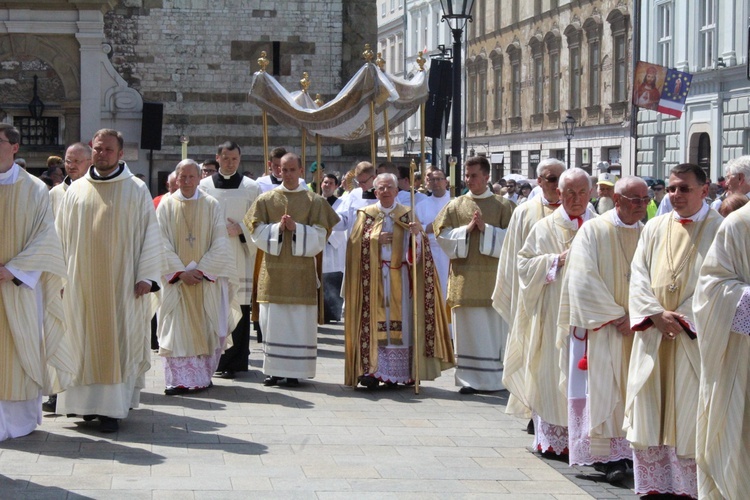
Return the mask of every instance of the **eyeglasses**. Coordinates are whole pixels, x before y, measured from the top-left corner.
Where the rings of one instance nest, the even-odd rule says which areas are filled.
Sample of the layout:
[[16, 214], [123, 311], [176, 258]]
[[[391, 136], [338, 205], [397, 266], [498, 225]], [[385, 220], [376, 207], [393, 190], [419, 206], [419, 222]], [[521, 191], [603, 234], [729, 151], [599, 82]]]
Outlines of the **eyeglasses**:
[[359, 179], [355, 178], [355, 182], [359, 185], [367, 183], [367, 182], [375, 177], [374, 175], [370, 175], [370, 176], [364, 179]]
[[696, 187], [684, 186], [677, 186], [671, 185], [666, 188], [669, 193], [674, 193], [678, 191], [682, 194], [686, 194], [689, 193], [695, 189], [696, 189]]
[[654, 191], [660, 191], [664, 190], [664, 186], [653, 186], [652, 189]]
[[631, 203], [635, 205], [647, 205], [650, 201], [650, 197], [646, 196], [647, 197], [639, 197], [633, 198], [620, 194], [621, 197], [627, 200]]
[[428, 181], [432, 182], [433, 181], [444, 181], [447, 179], [444, 177], [433, 177], [435, 176], [428, 178]]
[[218, 171], [214, 169], [202, 168], [201, 171], [204, 174], [213, 174], [217, 172]]
[[6, 139], [4, 139], [0, 138], [0, 143], [4, 143], [13, 144], [12, 142]]
[[554, 183], [558, 182], [559, 177], [557, 176], [550, 176], [546, 177], [542, 176], [540, 177], [550, 183]]

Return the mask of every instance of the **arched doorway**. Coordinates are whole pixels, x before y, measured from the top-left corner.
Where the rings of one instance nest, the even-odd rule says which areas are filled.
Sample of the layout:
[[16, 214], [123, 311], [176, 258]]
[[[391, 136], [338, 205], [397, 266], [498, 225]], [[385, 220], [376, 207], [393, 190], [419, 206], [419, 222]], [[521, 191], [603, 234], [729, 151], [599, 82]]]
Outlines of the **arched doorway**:
[[699, 135], [698, 140], [697, 163], [704, 171], [709, 179], [711, 178], [711, 173], [710, 169], [711, 165], [711, 143], [709, 134], [704, 132]]

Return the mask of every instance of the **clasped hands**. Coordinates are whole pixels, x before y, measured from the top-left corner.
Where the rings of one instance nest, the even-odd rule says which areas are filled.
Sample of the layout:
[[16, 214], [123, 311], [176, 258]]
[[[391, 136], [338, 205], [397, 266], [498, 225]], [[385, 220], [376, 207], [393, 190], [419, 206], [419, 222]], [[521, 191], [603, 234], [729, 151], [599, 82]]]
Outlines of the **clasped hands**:
[[482, 218], [481, 211], [477, 210], [473, 214], [472, 219], [467, 227], [467, 232], [472, 232], [475, 228], [484, 233], [486, 225]]
[[672, 340], [680, 333], [684, 331], [683, 327], [678, 320], [680, 319], [685, 320], [684, 316], [678, 313], [671, 311], [663, 311], [662, 313], [658, 313], [651, 316], [650, 317], [654, 325], [661, 333], [665, 339]]
[[[378, 243], [382, 245], [388, 245], [392, 244], [393, 240], [393, 233], [389, 232], [380, 232], [378, 239]], [[416, 236], [421, 233], [423, 229], [419, 221], [409, 222], [409, 229], [410, 233]]]

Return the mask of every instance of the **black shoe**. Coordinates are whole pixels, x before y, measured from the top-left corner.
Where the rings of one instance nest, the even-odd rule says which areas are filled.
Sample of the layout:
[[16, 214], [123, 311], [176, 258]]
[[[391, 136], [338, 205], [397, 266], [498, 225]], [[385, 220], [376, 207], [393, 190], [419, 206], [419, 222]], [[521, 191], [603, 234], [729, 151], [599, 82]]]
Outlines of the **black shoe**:
[[534, 435], [535, 433], [534, 423], [533, 419], [530, 419], [526, 429], [527, 434]]
[[620, 483], [626, 478], [627, 468], [624, 461], [619, 461], [608, 464], [606, 472], [606, 479], [608, 483], [613, 484]]
[[375, 389], [378, 387], [379, 383], [378, 379], [374, 377], [370, 376], [362, 376], [360, 377], [359, 378], [359, 384], [360, 384], [368, 389]]
[[281, 379], [281, 377], [271, 376], [266, 376], [263, 383], [264, 386], [274, 386], [278, 385], [278, 384]]
[[464, 386], [459, 389], [459, 394], [466, 395], [475, 394], [479, 391], [469, 386]]
[[99, 416], [100, 426], [100, 431], [104, 433], [116, 433], [119, 429], [119, 423], [117, 419], [109, 417], [103, 416]]
[[166, 388], [163, 393], [168, 396], [179, 395], [188, 393], [190, 390], [186, 388], [182, 387], [174, 387], [170, 388]]
[[89, 422], [94, 420], [99, 416], [94, 414], [90, 414], [88, 415], [83, 415], [83, 417], [82, 417], [85, 422]]
[[234, 370], [226, 370], [224, 371], [219, 371], [215, 372], [214, 376], [224, 379], [234, 379], [236, 378], [236, 374]]
[[299, 386], [299, 382], [298, 378], [288, 378], [287, 376], [286, 381], [286, 386], [293, 387], [297, 387]]
[[49, 396], [48, 400], [42, 403], [42, 407], [43, 411], [52, 413], [56, 413], [56, 409], [57, 395], [54, 395], [54, 394]]

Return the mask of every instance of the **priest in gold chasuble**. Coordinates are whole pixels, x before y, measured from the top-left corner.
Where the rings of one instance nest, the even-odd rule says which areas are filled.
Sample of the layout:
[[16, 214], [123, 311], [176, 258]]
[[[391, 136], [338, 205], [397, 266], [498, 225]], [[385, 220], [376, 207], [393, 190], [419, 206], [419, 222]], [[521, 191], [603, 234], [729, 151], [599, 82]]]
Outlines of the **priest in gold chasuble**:
[[197, 189], [200, 178], [200, 168], [194, 160], [186, 159], [178, 164], [175, 171], [178, 190], [162, 200], [157, 210], [157, 217], [164, 240], [167, 271], [164, 277], [158, 318], [159, 354], [163, 356], [166, 388], [164, 394], [171, 395], [192, 392], [209, 387], [212, 376], [217, 367], [228, 336], [234, 328], [241, 314], [237, 298], [238, 281], [229, 247], [221, 208], [215, 199]]
[[[375, 183], [376, 204], [358, 210], [347, 248], [347, 267], [345, 275], [345, 383], [353, 388], [359, 384], [374, 389], [382, 382], [392, 385], [400, 383], [407, 384], [415, 381], [414, 357], [418, 355], [419, 380], [433, 380], [444, 370], [453, 366], [454, 360], [444, 303], [435, 266], [430, 253], [429, 242], [417, 223], [410, 224], [409, 209], [395, 202], [398, 191], [396, 175], [385, 173], [377, 176]], [[417, 260], [410, 257], [410, 234], [419, 235]], [[410, 265], [418, 265], [417, 284], [411, 282]], [[417, 325], [413, 324], [412, 298], [418, 301]]]
[[126, 164], [119, 162], [123, 155], [123, 136], [116, 130], [104, 129], [97, 132], [93, 140], [93, 163], [85, 176], [70, 185], [64, 197], [56, 223], [67, 265], [68, 277], [63, 298], [69, 331], [77, 337], [83, 351], [83, 362], [73, 387], [58, 396], [58, 413], [84, 416], [88, 420], [98, 416], [101, 432], [117, 432], [118, 420], [127, 417], [130, 408], [137, 408], [146, 373], [150, 366], [150, 321], [155, 311], [156, 300], [149, 293], [159, 290], [165, 264], [162, 239], [148, 187], [131, 173]]
[[284, 378], [286, 385], [297, 386], [300, 378], [314, 378], [316, 371], [318, 307], [321, 299], [320, 270], [316, 258], [324, 249], [331, 231], [339, 219], [325, 198], [311, 192], [298, 182], [303, 173], [299, 155], [288, 153], [281, 158], [282, 185], [261, 195], [245, 216], [244, 223], [251, 232], [251, 240], [263, 253], [258, 282], [257, 301], [259, 305], [259, 319], [263, 335], [264, 352], [263, 371], [266, 376], [264, 385], [278, 385]]
[[499, 195], [494, 195], [487, 185], [490, 175], [490, 164], [485, 157], [474, 157], [467, 160], [465, 166], [465, 179], [469, 192], [449, 202], [439, 213], [433, 223], [438, 242], [450, 261], [447, 304], [451, 309], [458, 366], [455, 375], [455, 380], [461, 394], [471, 394], [477, 391], [497, 391], [505, 389], [502, 383], [502, 353], [505, 347], [507, 335], [507, 325], [496, 310], [492, 308], [491, 299], [500, 253], [514, 206], [511, 202]]
[[558, 192], [563, 205], [551, 215], [535, 224], [518, 256], [520, 294], [518, 301], [518, 309], [513, 329], [522, 328], [529, 333], [516, 332], [526, 342], [522, 391], [517, 396], [534, 415], [535, 447], [541, 453], [568, 454], [568, 431], [567, 390], [559, 385], [564, 376], [560, 367], [560, 350], [557, 344], [558, 314], [563, 282], [567, 271], [567, 255], [571, 244], [577, 232], [586, 221], [596, 217], [596, 213], [588, 207], [589, 193], [591, 187], [589, 175], [581, 168], [570, 168], [559, 177]]
[[698, 497], [696, 473], [696, 420], [699, 392], [700, 356], [693, 316], [693, 295], [700, 268], [722, 220], [720, 215], [703, 202], [708, 190], [705, 173], [698, 165], [680, 164], [672, 169], [667, 188], [674, 211], [650, 220], [643, 231], [633, 259], [629, 301], [631, 327], [636, 330], [629, 368], [624, 426], [634, 450], [634, 468], [636, 494], [656, 493]]
[[0, 228], [0, 441], [29, 434], [42, 422], [41, 396], [61, 391], [71, 384], [76, 374], [80, 360], [80, 348], [66, 331], [60, 291], [65, 273], [60, 244], [55, 231], [47, 186], [14, 163], [14, 155], [18, 150], [21, 134], [9, 124], [0, 124], [0, 213], [2, 217]]

